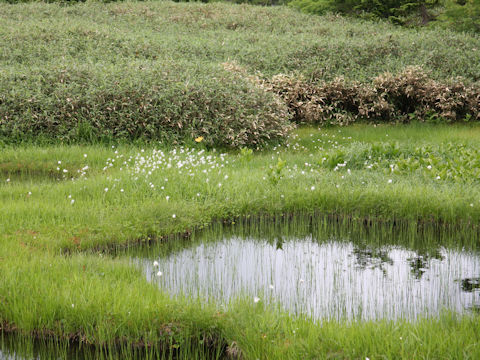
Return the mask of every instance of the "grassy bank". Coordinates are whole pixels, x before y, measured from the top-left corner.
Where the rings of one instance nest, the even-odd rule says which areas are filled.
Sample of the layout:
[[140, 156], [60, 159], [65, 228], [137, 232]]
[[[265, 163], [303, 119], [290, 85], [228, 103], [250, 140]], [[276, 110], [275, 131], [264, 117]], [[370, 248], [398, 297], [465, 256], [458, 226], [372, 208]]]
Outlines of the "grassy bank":
[[194, 230], [219, 219], [233, 220], [247, 215], [313, 213], [320, 217], [328, 214], [362, 226], [366, 220], [406, 229], [413, 235], [432, 224], [433, 231], [459, 241], [478, 243], [478, 222], [480, 215], [480, 186], [478, 182], [478, 150], [476, 145], [480, 130], [477, 126], [440, 126], [415, 124], [408, 126], [358, 126], [325, 129], [303, 128], [296, 131], [284, 145], [260, 152], [245, 149], [235, 152], [206, 151], [201, 142], [190, 148], [118, 146], [38, 146], [4, 147], [0, 157], [0, 242], [0, 320], [4, 329], [24, 334], [59, 337], [89, 344], [125, 344], [147, 344], [185, 350], [185, 359], [205, 347], [243, 353], [246, 358], [412, 358], [478, 358], [478, 317], [460, 317], [452, 315], [416, 322], [324, 323], [320, 326], [309, 319], [296, 319], [245, 298], [225, 311], [217, 306], [187, 299], [174, 300], [147, 282], [127, 258], [98, 250]]
[[[477, 91], [467, 96], [450, 84], [460, 75], [467, 86], [480, 80], [479, 37], [439, 30], [407, 30], [385, 23], [370, 22], [331, 16], [323, 17], [304, 15], [284, 7], [267, 8], [226, 4], [178, 4], [166, 2], [121, 3], [110, 4], [88, 3], [71, 6], [40, 3], [11, 5], [0, 3], [0, 69], [0, 141], [6, 143], [88, 143], [121, 141], [187, 143], [202, 135], [208, 145], [236, 148], [246, 146], [254, 148], [283, 140], [290, 127], [286, 105], [273, 93], [230, 71], [221, 64], [235, 62], [250, 75], [260, 74], [260, 78], [267, 80], [278, 74], [286, 74], [315, 84], [342, 76], [348, 81], [367, 83], [380, 76], [389, 81], [386, 72], [398, 75], [409, 66], [419, 66], [442, 86], [427, 86], [426, 94], [444, 97], [455, 104], [473, 100], [470, 108], [478, 109]], [[339, 82], [333, 82], [333, 89], [345, 93], [346, 98], [333, 99], [333, 106], [367, 118], [372, 116], [349, 108], [351, 86], [338, 90]], [[453, 114], [430, 104], [438, 100], [429, 99], [427, 108], [418, 113], [427, 119]], [[374, 100], [377, 121], [392, 121], [391, 111], [383, 111]], [[460, 106], [453, 120], [462, 120], [469, 114], [474, 121], [479, 112], [470, 113]], [[360, 88], [357, 103], [371, 97], [370, 91]], [[398, 94], [388, 94], [389, 102], [398, 103]], [[425, 91], [424, 78], [415, 87]], [[406, 106], [404, 117], [415, 110]], [[384, 83], [391, 93], [399, 90]]]

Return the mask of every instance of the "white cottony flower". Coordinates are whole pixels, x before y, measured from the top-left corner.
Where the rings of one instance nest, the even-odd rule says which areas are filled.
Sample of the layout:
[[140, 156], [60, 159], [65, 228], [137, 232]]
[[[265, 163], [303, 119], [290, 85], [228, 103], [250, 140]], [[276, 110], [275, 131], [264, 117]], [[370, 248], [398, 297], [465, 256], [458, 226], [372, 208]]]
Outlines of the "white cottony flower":
[[168, 196], [166, 196], [166, 201], [168, 201], [170, 197]]
[[154, 261], [153, 264], [154, 267], [158, 267], [159, 265], [158, 261]]
[[274, 285], [272, 284], [270, 284], [269, 287], [270, 289], [274, 289]]
[[120, 192], [124, 192], [124, 189], [122, 188], [121, 187]]
[[258, 297], [254, 297], [254, 303], [258, 303], [260, 300], [260, 298]]
[[104, 190], [105, 192], [109, 192], [107, 191], [109, 190], [107, 186]]
[[315, 190], [315, 186], [311, 186], [311, 191], [314, 191]]
[[86, 154], [85, 154], [83, 155], [85, 159], [88, 155]]
[[172, 218], [176, 218], [176, 214], [174, 214], [173, 213]]
[[70, 203], [71, 203], [72, 206], [75, 202], [75, 201], [73, 198]]
[[433, 166], [429, 165], [427, 167], [428, 170], [432, 169], [432, 167]]
[[394, 181], [391, 179], [389, 179], [388, 182], [390, 184]]
[[160, 277], [164, 274], [160, 271], [158, 271], [156, 275], [158, 277]]

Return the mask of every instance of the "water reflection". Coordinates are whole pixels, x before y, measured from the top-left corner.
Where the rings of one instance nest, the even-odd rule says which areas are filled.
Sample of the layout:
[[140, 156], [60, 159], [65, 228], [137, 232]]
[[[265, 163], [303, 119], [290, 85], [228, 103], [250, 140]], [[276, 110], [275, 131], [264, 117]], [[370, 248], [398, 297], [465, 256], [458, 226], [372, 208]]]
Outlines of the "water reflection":
[[466, 279], [461, 279], [461, 287], [463, 291], [468, 292], [480, 291], [480, 278], [464, 278]]
[[[478, 253], [440, 247], [432, 249], [413, 250], [393, 244], [381, 246], [366, 243], [361, 245], [347, 240], [331, 239], [319, 240], [310, 235], [295, 239], [280, 237], [265, 239], [234, 235], [224, 237], [217, 241], [202, 241], [190, 247], [171, 252], [165, 256], [151, 254], [140, 260], [145, 269], [148, 280], [158, 283], [159, 287], [173, 294], [185, 294], [227, 304], [232, 299], [239, 296], [256, 297], [267, 303], [279, 303], [282, 307], [295, 314], [304, 314], [319, 319], [414, 319], [420, 316], [435, 316], [445, 309], [461, 312], [480, 306], [480, 258]], [[158, 261], [162, 276], [155, 276], [158, 270], [152, 266], [154, 259]]]

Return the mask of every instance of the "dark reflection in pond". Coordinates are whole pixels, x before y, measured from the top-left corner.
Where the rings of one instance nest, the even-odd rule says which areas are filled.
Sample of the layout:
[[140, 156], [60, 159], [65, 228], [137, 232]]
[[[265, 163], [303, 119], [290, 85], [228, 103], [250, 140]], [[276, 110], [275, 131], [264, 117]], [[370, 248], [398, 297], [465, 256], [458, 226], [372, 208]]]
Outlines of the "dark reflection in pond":
[[466, 279], [461, 279], [461, 287], [463, 291], [468, 292], [480, 291], [480, 278], [464, 278]]
[[161, 344], [157, 347], [144, 348], [125, 345], [103, 346], [83, 345], [57, 339], [37, 339], [30, 337], [23, 337], [0, 332], [0, 360], [50, 360], [54, 359], [63, 360], [174, 360], [200, 359], [217, 360], [225, 359], [222, 347], [196, 346], [193, 342], [191, 348], [188, 343], [184, 343], [184, 347], [177, 348], [169, 342], [167, 348]]
[[157, 247], [143, 253], [134, 255], [135, 261], [143, 265], [148, 280], [157, 283], [159, 287], [175, 295], [184, 294], [218, 302], [227, 306], [232, 299], [243, 297], [268, 303], [275, 303], [295, 314], [303, 314], [318, 319], [413, 319], [426, 316], [435, 316], [445, 309], [461, 313], [480, 305], [480, 293], [477, 280], [480, 273], [480, 257], [477, 251], [460, 247], [434, 244], [434, 239], [423, 239], [418, 243], [403, 240], [398, 236], [388, 238], [363, 234], [360, 239], [351, 232], [347, 235], [309, 228], [310, 232], [296, 232], [276, 230], [273, 234], [256, 227], [255, 232], [228, 230], [210, 231], [182, 248]]
[[103, 358], [100, 356], [96, 356], [94, 352], [88, 350], [83, 348], [81, 349], [77, 346], [70, 346], [70, 344], [66, 343], [51, 341], [41, 341], [33, 338], [19, 337], [12, 335], [4, 334], [0, 332], [0, 360], [29, 360], [58, 359], [81, 360], [90, 360]]
[[409, 259], [408, 259], [412, 274], [416, 279], [420, 279], [423, 275], [428, 269], [431, 260], [435, 259], [441, 261], [445, 259], [438, 249], [433, 249], [430, 253], [424, 250], [420, 250], [416, 252], [415, 256]]

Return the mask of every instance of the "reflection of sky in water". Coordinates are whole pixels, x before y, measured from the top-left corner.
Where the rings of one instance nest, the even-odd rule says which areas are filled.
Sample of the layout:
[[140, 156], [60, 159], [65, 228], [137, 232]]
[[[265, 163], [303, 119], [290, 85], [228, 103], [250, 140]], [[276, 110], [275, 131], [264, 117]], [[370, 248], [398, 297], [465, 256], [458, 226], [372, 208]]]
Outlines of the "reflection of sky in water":
[[[467, 308], [480, 306], [480, 289], [474, 287], [468, 292], [468, 284], [474, 283], [480, 275], [480, 259], [478, 254], [441, 248], [431, 253], [418, 253], [398, 247], [388, 246], [381, 248], [356, 245], [350, 242], [314, 242], [311, 237], [290, 241], [271, 243], [260, 240], [232, 237], [218, 242], [201, 244], [170, 255], [166, 258], [142, 259], [148, 279], [157, 282], [159, 286], [175, 294], [184, 293], [226, 303], [230, 298], [243, 294], [252, 298], [256, 296], [267, 302], [276, 301], [291, 312], [308, 314], [316, 318], [351, 319], [405, 318], [413, 319], [420, 315], [432, 316], [445, 309], [463, 312]], [[158, 261], [162, 276], [155, 276], [154, 260]], [[465, 288], [465, 279], [469, 280]]]
[[15, 353], [9, 354], [11, 353], [3, 353], [1, 349], [0, 351], [0, 360], [14, 360], [23, 359], [25, 358], [20, 356], [13, 354]]

